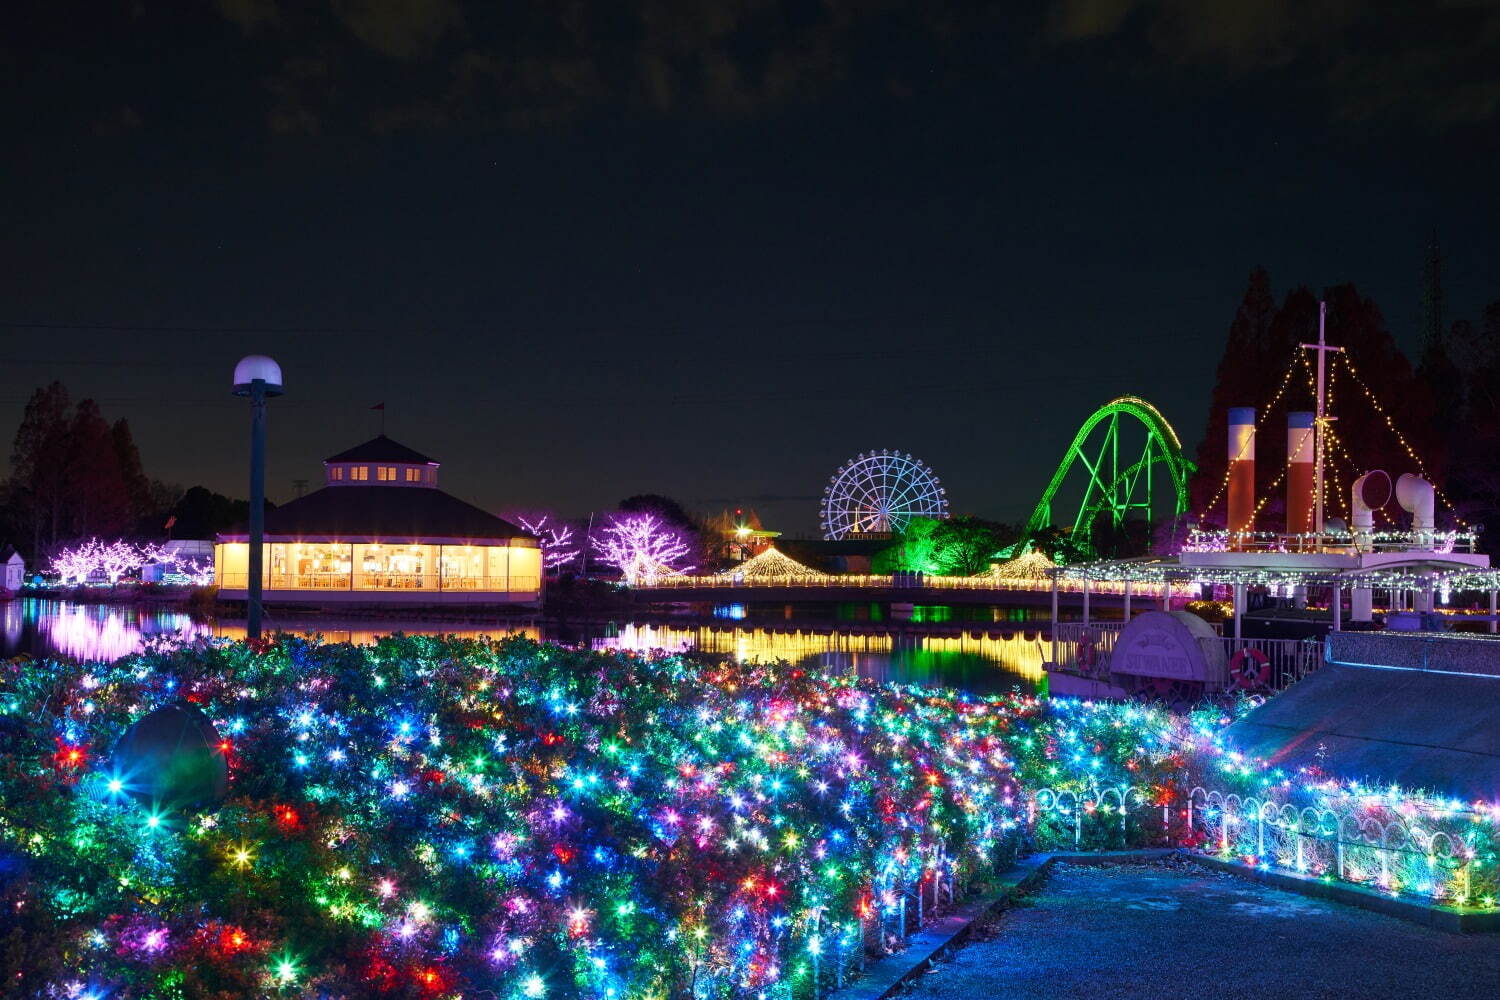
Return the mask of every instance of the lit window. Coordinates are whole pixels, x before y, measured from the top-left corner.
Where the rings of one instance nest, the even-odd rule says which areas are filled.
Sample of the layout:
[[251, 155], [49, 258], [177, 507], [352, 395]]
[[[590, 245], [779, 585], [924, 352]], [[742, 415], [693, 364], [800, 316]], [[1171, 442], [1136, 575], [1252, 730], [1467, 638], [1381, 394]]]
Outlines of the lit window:
[[407, 468], [405, 478], [408, 483], [420, 482], [422, 477], [420, 469], [414, 468]]
[[394, 467], [380, 466], [377, 470], [379, 481], [394, 481], [396, 477], [396, 471]]
[[355, 466], [351, 468], [351, 479], [357, 481], [368, 481], [368, 467], [364, 466]]
[[344, 468], [336, 466], [331, 469], [330, 479], [333, 481], [342, 481], [344, 477]]

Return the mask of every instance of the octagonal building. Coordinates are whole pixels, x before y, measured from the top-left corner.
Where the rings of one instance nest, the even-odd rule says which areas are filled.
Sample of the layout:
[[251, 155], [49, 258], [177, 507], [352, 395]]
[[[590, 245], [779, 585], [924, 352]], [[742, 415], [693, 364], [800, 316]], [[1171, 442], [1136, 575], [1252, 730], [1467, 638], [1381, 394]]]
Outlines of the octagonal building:
[[[325, 487], [265, 513], [263, 596], [267, 603], [414, 607], [424, 605], [540, 605], [543, 564], [539, 540], [518, 527], [438, 489], [438, 462], [383, 435], [324, 460]], [[221, 600], [245, 600], [248, 576], [248, 531], [239, 528], [218, 537], [215, 552], [216, 579]]]

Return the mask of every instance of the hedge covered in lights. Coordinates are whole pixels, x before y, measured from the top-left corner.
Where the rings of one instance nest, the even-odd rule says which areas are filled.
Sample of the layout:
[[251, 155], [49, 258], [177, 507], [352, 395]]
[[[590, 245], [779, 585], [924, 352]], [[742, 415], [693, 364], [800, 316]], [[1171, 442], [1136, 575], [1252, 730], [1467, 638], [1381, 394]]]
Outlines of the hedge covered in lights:
[[[366, 648], [284, 638], [258, 646], [220, 641], [139, 654], [107, 667], [38, 663], [0, 665], [0, 905], [19, 917], [0, 933], [0, 968], [20, 995], [95, 997], [292, 995], [345, 996], [649, 997], [813, 994], [864, 950], [878, 951], [901, 896], [932, 882], [969, 885], [1015, 855], [1029, 827], [1024, 782], [1060, 787], [1123, 777], [1157, 755], [1116, 718], [1054, 719], [1031, 697], [976, 698], [767, 667], [571, 651], [532, 642], [393, 637]], [[230, 771], [229, 799], [215, 811], [174, 813], [130, 797], [130, 775], [117, 773], [109, 753], [133, 720], [185, 698], [214, 721]]]
[[[0, 664], [0, 963], [5, 995], [86, 998], [317, 996], [558, 998], [816, 997], [915, 927], [921, 904], [974, 887], [1024, 849], [1170, 844], [1474, 907], [1495, 907], [1500, 808], [1281, 772], [1238, 756], [1221, 739], [1232, 712], [1210, 709], [1184, 716], [1145, 706], [958, 694], [764, 666], [572, 651], [528, 641], [395, 636], [365, 648], [286, 638], [254, 646], [217, 640], [139, 654], [105, 667], [26, 662]], [[228, 801], [204, 812], [144, 802], [110, 755], [125, 731], [155, 709], [187, 701], [213, 719], [230, 776]]]

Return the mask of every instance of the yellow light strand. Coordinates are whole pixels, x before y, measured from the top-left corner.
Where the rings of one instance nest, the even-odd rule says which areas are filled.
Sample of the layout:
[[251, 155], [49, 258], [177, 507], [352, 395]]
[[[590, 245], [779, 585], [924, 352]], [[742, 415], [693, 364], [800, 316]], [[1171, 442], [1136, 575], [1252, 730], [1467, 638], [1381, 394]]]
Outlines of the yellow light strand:
[[[1241, 446], [1239, 453], [1226, 463], [1224, 476], [1215, 494], [1205, 506], [1197, 518], [1201, 521], [1213, 509], [1226, 490], [1229, 482], [1233, 462], [1241, 459], [1253, 440], [1253, 436]], [[1255, 426], [1257, 432], [1261, 424], [1277, 405], [1286, 391], [1297, 363], [1298, 358], [1294, 356], [1288, 364], [1279, 387], [1269, 403], [1259, 414]]]
[[[1383, 421], [1412, 461], [1416, 464], [1420, 474], [1431, 482], [1424, 463], [1406, 439], [1396, 427], [1392, 418], [1380, 404], [1373, 392], [1356, 371], [1347, 351], [1339, 353], [1351, 376], [1364, 393], [1373, 408]], [[1467, 529], [1470, 526], [1457, 515], [1455, 506], [1436, 483], [1432, 484], [1435, 493], [1453, 515], [1460, 527]]]

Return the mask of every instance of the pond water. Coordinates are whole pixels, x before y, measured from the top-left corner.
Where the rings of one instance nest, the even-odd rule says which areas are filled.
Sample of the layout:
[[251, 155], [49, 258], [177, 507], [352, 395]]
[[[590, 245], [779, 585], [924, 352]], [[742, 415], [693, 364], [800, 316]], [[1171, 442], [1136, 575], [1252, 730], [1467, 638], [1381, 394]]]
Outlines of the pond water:
[[[1019, 617], [973, 623], [973, 628], [912, 622], [892, 631], [867, 622], [824, 620], [764, 622], [728, 619], [715, 623], [635, 623], [581, 626], [562, 629], [539, 622], [510, 619], [468, 623], [386, 620], [354, 620], [307, 616], [269, 622], [272, 627], [340, 642], [368, 643], [390, 632], [454, 634], [473, 637], [518, 634], [597, 649], [701, 651], [731, 655], [742, 661], [784, 660], [806, 669], [853, 673], [873, 679], [956, 687], [980, 693], [1035, 689], [1046, 647], [1038, 623]], [[0, 604], [0, 658], [24, 654], [89, 661], [112, 660], [139, 650], [144, 643], [159, 638], [244, 637], [244, 621], [218, 620], [171, 607], [82, 604], [63, 601], [24, 599]]]

